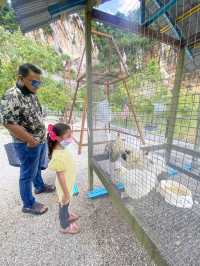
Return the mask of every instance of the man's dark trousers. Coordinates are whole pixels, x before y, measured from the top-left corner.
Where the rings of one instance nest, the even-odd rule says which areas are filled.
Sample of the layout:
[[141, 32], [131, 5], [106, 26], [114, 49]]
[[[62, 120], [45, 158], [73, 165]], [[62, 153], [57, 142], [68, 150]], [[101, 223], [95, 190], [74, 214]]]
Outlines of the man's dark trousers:
[[18, 155], [21, 163], [20, 170], [20, 174], [19, 185], [21, 198], [23, 202], [23, 207], [27, 208], [31, 208], [32, 206], [35, 202], [35, 198], [33, 197], [32, 190], [32, 184], [33, 182], [35, 188], [39, 191], [42, 191], [44, 188], [44, 183], [41, 174], [41, 169], [44, 161], [46, 145], [44, 144], [40, 144], [33, 148], [29, 148], [26, 144], [22, 143], [14, 143], [15, 148]]

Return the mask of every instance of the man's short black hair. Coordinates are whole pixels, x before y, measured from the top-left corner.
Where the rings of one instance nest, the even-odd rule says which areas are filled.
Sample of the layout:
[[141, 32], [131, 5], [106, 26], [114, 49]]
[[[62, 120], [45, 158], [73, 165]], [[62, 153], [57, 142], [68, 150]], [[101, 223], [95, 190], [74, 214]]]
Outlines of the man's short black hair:
[[27, 77], [29, 75], [30, 71], [31, 71], [37, 74], [41, 75], [42, 73], [42, 72], [39, 68], [32, 64], [27, 63], [22, 65], [21, 65], [18, 70], [18, 75], [23, 77]]

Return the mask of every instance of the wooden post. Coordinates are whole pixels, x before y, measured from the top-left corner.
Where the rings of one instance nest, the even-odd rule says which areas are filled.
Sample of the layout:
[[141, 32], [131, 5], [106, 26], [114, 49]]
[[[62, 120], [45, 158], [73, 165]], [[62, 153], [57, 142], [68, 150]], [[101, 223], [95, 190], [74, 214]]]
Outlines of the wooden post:
[[87, 97], [86, 97], [84, 102], [84, 106], [82, 114], [82, 120], [81, 127], [80, 138], [78, 146], [79, 146], [78, 153], [79, 154], [81, 154], [82, 150], [82, 148], [84, 137], [85, 124], [87, 112]]
[[87, 107], [88, 111], [87, 112], [87, 118], [88, 138], [88, 170], [89, 186], [89, 190], [93, 190], [93, 171], [92, 167], [93, 147], [93, 109], [92, 107], [93, 103], [92, 82], [92, 55], [91, 57], [92, 51], [91, 30], [91, 11], [92, 7], [91, 4], [91, 0], [88, 0], [85, 9], [85, 40], [86, 46], [85, 44], [86, 50], [86, 67], [87, 87]]
[[80, 82], [80, 76], [79, 78], [80, 74], [82, 65], [84, 56], [85, 54], [85, 48], [84, 48], [81, 58], [81, 59], [78, 70], [77, 74], [76, 83], [77, 81], [74, 95], [73, 100], [70, 111], [68, 122], [70, 124], [73, 112], [74, 106], [75, 105], [78, 91]]
[[142, 144], [145, 145], [145, 139], [144, 141], [143, 131], [140, 126], [139, 122], [137, 118], [137, 115], [135, 111], [134, 105], [132, 101], [131, 97], [126, 81], [124, 80], [123, 82], [128, 98], [130, 108], [134, 118], [134, 121], [136, 125], [138, 132], [139, 133]]
[[171, 153], [171, 146], [173, 143], [174, 133], [176, 122], [177, 113], [179, 98], [181, 87], [183, 72], [184, 68], [185, 54], [185, 48], [183, 48], [179, 51], [177, 63], [176, 70], [174, 85], [172, 92], [172, 96], [171, 105], [169, 113], [168, 121], [167, 138], [166, 162], [168, 163], [170, 161]]
[[112, 42], [116, 51], [118, 55], [119, 61], [121, 61], [122, 65], [124, 69], [123, 73], [127, 73], [125, 74], [129, 75], [129, 72], [127, 68], [126, 61], [125, 63], [121, 54], [118, 46], [114, 38], [112, 36]]
[[68, 124], [70, 124], [72, 117], [73, 111], [76, 101], [78, 91], [79, 87], [79, 81], [77, 81], [77, 82], [74, 95], [72, 104], [70, 110], [68, 121]]

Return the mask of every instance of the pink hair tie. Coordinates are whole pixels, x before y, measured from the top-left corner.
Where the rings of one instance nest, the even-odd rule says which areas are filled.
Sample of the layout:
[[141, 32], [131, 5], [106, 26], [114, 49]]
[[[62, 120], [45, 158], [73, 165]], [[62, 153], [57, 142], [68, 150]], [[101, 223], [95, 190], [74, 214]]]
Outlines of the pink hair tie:
[[48, 132], [49, 136], [52, 141], [56, 141], [57, 139], [56, 133], [53, 131], [54, 127], [52, 124], [49, 124], [48, 127]]

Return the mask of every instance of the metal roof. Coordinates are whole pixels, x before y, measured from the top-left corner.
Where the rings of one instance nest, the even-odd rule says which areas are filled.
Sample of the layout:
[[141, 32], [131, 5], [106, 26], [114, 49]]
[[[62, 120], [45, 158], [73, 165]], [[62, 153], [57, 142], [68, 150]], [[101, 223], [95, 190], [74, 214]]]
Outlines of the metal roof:
[[[71, 12], [82, 8], [85, 6], [86, 0], [68, 0], [64, 1], [52, 0], [11, 0], [11, 3], [16, 15], [17, 20], [23, 33], [25, 33], [31, 31], [40, 27], [46, 24], [47, 24], [58, 17], [62, 12]], [[110, 0], [101, 0], [103, 1], [98, 1], [98, 3], [103, 3], [108, 1]]]
[[154, 30], [159, 33], [163, 33], [180, 41], [181, 41], [182, 45], [186, 45], [186, 51], [187, 55], [186, 60], [186, 67], [188, 71], [192, 71], [195, 69], [200, 68], [200, 4], [200, 0], [150, 0], [146, 1], [143, 12], [143, 19], [142, 23], [150, 29]]

